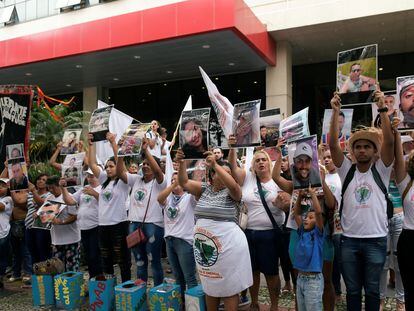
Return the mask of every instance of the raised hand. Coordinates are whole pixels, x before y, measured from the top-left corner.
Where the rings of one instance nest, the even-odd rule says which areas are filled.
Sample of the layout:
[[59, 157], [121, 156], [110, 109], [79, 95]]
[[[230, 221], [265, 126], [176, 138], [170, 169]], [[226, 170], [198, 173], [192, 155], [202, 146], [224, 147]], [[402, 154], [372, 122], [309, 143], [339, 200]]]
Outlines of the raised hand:
[[228, 139], [227, 142], [228, 140], [228, 145], [231, 147], [235, 145], [236, 145], [236, 139], [234, 134], [231, 134]]
[[333, 97], [330, 102], [331, 106], [331, 107], [334, 111], [339, 112], [341, 108], [341, 99], [338, 92], [335, 92]]
[[185, 157], [185, 155], [181, 148], [179, 148], [176, 153], [175, 157], [175, 161], [179, 163], [182, 163], [184, 161]]
[[214, 168], [217, 163], [216, 164], [216, 159], [214, 155], [211, 151], [208, 151], [203, 154], [206, 156], [205, 162], [207, 167], [210, 168], [214, 169]]
[[93, 138], [93, 134], [89, 132], [87, 138], [88, 136], [88, 143], [91, 147], [93, 144], [93, 140], [92, 142]]
[[115, 143], [116, 135], [116, 134], [109, 132], [106, 135], [106, 139], [112, 144], [114, 144]]
[[66, 187], [67, 185], [67, 183], [65, 179], [61, 178], [59, 181], [59, 186], [62, 187]]
[[381, 92], [378, 82], [376, 85], [376, 90], [373, 95], [374, 99], [374, 100], [376, 103], [378, 108], [380, 108], [378, 109], [386, 107], [385, 106], [384, 94], [385, 93]]

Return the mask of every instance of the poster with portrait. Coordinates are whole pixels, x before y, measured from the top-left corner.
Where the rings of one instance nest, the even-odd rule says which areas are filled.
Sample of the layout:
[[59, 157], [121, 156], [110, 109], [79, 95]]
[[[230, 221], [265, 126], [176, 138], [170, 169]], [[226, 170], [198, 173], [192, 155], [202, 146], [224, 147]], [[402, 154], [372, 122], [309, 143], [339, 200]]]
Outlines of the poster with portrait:
[[276, 161], [278, 154], [275, 147], [277, 143], [279, 136], [279, 128], [281, 120], [280, 108], [276, 108], [272, 109], [264, 110], [260, 111], [260, 128], [261, 146], [263, 146], [265, 151], [268, 153], [272, 161]]
[[[338, 117], [339, 131], [338, 141], [339, 141], [341, 149], [344, 151], [346, 150], [346, 143], [350, 137], [351, 134], [352, 124], [353, 109], [341, 109]], [[325, 109], [323, 121], [322, 132], [322, 144], [329, 144], [329, 132], [332, 114], [333, 110], [331, 109]]]
[[68, 155], [66, 155], [62, 165], [70, 167], [75, 166], [79, 166], [83, 165], [84, 160], [86, 153], [84, 152], [80, 152], [80, 153]]
[[[387, 114], [391, 122], [396, 114], [399, 119], [400, 119], [400, 123], [398, 127], [399, 131], [407, 131], [414, 130], [414, 124], [411, 125], [411, 129], [408, 124], [405, 124], [403, 114], [399, 108], [399, 102], [396, 95], [396, 90], [384, 92], [384, 100], [385, 104], [388, 109]], [[375, 102], [371, 104], [372, 118], [372, 126], [379, 128], [381, 127], [381, 122], [377, 104]]]
[[397, 77], [396, 80], [397, 91], [396, 94], [396, 101], [403, 116], [403, 127], [407, 129], [414, 129], [414, 74], [409, 76]]
[[10, 186], [10, 191], [17, 191], [24, 190], [28, 189], [29, 183], [27, 166], [24, 158], [22, 156], [21, 158], [17, 158], [11, 159], [7, 161], [8, 165], [8, 174], [10, 181], [9, 180]]
[[317, 145], [318, 147], [317, 135], [313, 135], [288, 142], [288, 146], [289, 160], [292, 179], [294, 189], [305, 189], [310, 187], [314, 188], [321, 187], [322, 184], [320, 175]]
[[185, 160], [187, 169], [188, 178], [195, 181], [206, 182], [206, 177], [207, 173], [206, 169], [205, 160], [203, 159], [199, 159], [197, 160]]
[[143, 138], [145, 138], [146, 134], [151, 128], [151, 123], [140, 123], [138, 124], [131, 124], [125, 131], [121, 138], [118, 142], [118, 155], [119, 157], [140, 155], [141, 151], [141, 146]]
[[37, 228], [46, 230], [50, 230], [53, 224], [53, 221], [56, 217], [57, 219], [65, 207], [67, 206], [61, 202], [51, 200], [47, 200], [37, 211], [36, 214], [38, 216], [34, 219], [33, 228]]
[[60, 153], [61, 155], [74, 154], [79, 152], [80, 151], [80, 147], [79, 143], [81, 139], [81, 137], [82, 129], [68, 129], [64, 131], [64, 132], [62, 140], [62, 147]]
[[342, 105], [373, 102], [373, 93], [376, 89], [376, 84], [378, 80], [377, 59], [378, 48], [377, 44], [373, 44], [356, 48], [350, 50], [342, 51], [337, 54], [337, 73], [336, 86], [337, 90], [340, 94]]
[[69, 187], [82, 186], [83, 176], [83, 169], [82, 171], [83, 166], [81, 165], [72, 165], [70, 166], [62, 165], [61, 176], [66, 182], [66, 187]]
[[93, 111], [89, 124], [89, 131], [93, 136], [93, 140], [91, 140], [95, 142], [98, 141], [106, 140], [106, 134], [108, 133], [109, 129], [109, 120], [113, 105], [109, 105], [111, 106], [108, 106], [96, 109]]
[[279, 137], [283, 137], [287, 142], [311, 135], [310, 134], [308, 123], [308, 113], [309, 109], [308, 107], [304, 109], [282, 120], [281, 119], [279, 130]]
[[232, 127], [236, 142], [234, 147], [245, 147], [256, 146], [260, 145], [260, 111], [261, 99], [242, 103], [239, 103], [234, 106], [234, 110]]
[[19, 144], [7, 145], [6, 147], [8, 160], [9, 159], [21, 158], [24, 157], [24, 148], [22, 143]]
[[179, 146], [183, 151], [185, 155], [186, 159], [199, 159], [204, 158], [204, 152], [208, 151], [208, 132], [209, 126], [210, 108], [202, 108], [182, 112], [180, 128], [179, 135]]
[[229, 148], [228, 143], [228, 141], [220, 124], [214, 111], [212, 111], [210, 115], [209, 128], [209, 147], [213, 148], [215, 147], [219, 147], [222, 149], [227, 149]]

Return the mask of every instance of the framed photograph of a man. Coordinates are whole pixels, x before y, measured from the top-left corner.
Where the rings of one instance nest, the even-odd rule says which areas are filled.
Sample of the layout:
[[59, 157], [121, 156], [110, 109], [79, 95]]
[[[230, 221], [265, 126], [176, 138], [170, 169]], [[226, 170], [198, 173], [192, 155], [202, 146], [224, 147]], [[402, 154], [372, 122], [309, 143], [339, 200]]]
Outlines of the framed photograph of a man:
[[[338, 139], [340, 143], [341, 148], [344, 152], [346, 149], [346, 143], [350, 137], [351, 134], [352, 124], [353, 109], [342, 109], [339, 114], [338, 122], [339, 124], [339, 134]], [[327, 144], [329, 143], [329, 130], [331, 121], [332, 113], [332, 109], [325, 109], [323, 121], [322, 134], [322, 143]]]
[[[396, 91], [388, 91], [384, 93], [384, 100], [385, 104], [388, 109], [387, 114], [391, 122], [395, 115], [400, 119], [400, 123], [398, 127], [399, 131], [403, 132], [406, 131], [410, 131], [414, 129], [414, 124], [411, 125], [411, 128], [409, 127], [410, 125], [405, 123], [403, 114], [399, 106], [399, 102], [397, 98]], [[372, 125], [380, 129], [381, 125], [380, 115], [378, 113], [378, 108], [375, 102], [371, 104], [372, 118]]]
[[318, 144], [316, 135], [313, 135], [293, 141], [291, 141], [288, 145], [290, 168], [294, 189], [303, 189], [311, 187], [317, 188], [322, 186], [319, 168], [318, 153], [317, 146]]
[[118, 142], [118, 156], [130, 156], [139, 155], [141, 151], [142, 140], [145, 136], [148, 131], [151, 127], [151, 123], [141, 123], [139, 124], [131, 124], [126, 130]]
[[66, 155], [62, 165], [70, 167], [77, 166], [82, 166], [86, 154], [85, 152], [81, 152], [81, 153]]
[[256, 100], [237, 104], [234, 106], [232, 127], [233, 129], [233, 135], [235, 136], [236, 142], [235, 147], [243, 147], [256, 146], [260, 145], [260, 110], [261, 100]]
[[62, 146], [60, 154], [62, 155], [78, 153], [80, 148], [79, 143], [80, 142], [82, 129], [67, 129], [69, 130], [65, 130], [62, 140]]
[[377, 52], [378, 48], [377, 44], [373, 44], [356, 48], [350, 50], [342, 51], [337, 54], [337, 77], [336, 86], [337, 90], [341, 95], [341, 100], [343, 105], [361, 103], [373, 102], [372, 94], [376, 88], [376, 84], [378, 80], [377, 59]]
[[179, 144], [185, 155], [186, 159], [199, 159], [204, 158], [203, 154], [208, 150], [208, 134], [209, 124], [210, 108], [202, 108], [182, 112], [181, 122], [179, 134]]
[[260, 111], [260, 131], [261, 145], [264, 147], [269, 147], [276, 146], [279, 135], [279, 128], [281, 120], [280, 108], [271, 109], [265, 110]]
[[89, 131], [93, 136], [93, 141], [101, 141], [106, 139], [106, 135], [109, 130], [109, 120], [113, 105], [110, 105], [110, 106], [99, 108], [93, 111], [89, 124]]
[[308, 113], [309, 109], [308, 107], [280, 121], [279, 132], [280, 132], [279, 137], [282, 137], [288, 141], [295, 140], [304, 137], [309, 136], [310, 134], [308, 122]]
[[50, 200], [48, 200], [37, 210], [35, 220], [34, 218], [33, 228], [37, 228], [46, 230], [50, 230], [52, 226], [53, 222], [54, 219], [57, 218], [62, 211], [66, 206], [61, 202], [54, 201]]
[[17, 191], [24, 190], [28, 189], [28, 175], [26, 163], [24, 159], [25, 158], [14, 158], [16, 159], [12, 159], [8, 160], [8, 172], [10, 180], [10, 191]]
[[75, 166], [68, 166], [62, 165], [62, 178], [65, 179], [66, 183], [66, 187], [70, 187], [81, 186], [82, 184], [83, 177], [82, 170], [82, 165], [78, 166], [74, 165]]
[[414, 129], [414, 75], [410, 75], [412, 76], [397, 77], [396, 82], [397, 89], [396, 98], [395, 98], [403, 115], [404, 119], [403, 121], [404, 127], [410, 129]]
[[6, 148], [8, 159], [12, 159], [25, 157], [24, 156], [24, 148], [22, 143], [19, 144], [7, 145]]

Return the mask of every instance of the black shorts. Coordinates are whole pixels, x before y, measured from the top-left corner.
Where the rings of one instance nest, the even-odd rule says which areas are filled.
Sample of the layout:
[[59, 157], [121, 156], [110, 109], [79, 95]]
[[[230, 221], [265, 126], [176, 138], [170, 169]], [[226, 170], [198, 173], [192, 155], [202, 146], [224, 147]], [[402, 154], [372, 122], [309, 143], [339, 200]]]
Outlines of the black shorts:
[[281, 239], [280, 235], [277, 231], [273, 229], [269, 230], [252, 230], [246, 229], [245, 232], [248, 243], [250, 254], [252, 269], [254, 271], [259, 271], [266, 275], [278, 275], [279, 271], [279, 261], [281, 245]]

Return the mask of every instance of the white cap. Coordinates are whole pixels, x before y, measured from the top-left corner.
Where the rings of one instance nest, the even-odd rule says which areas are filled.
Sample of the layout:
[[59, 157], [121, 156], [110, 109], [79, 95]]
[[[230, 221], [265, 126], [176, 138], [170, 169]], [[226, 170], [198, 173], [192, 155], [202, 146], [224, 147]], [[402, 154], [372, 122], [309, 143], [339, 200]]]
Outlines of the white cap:
[[401, 143], [403, 144], [408, 142], [412, 142], [413, 140], [413, 138], [409, 135], [404, 135], [402, 136], [401, 137]]
[[94, 175], [93, 171], [89, 168], [88, 168], [85, 173], [92, 175]]
[[299, 144], [296, 147], [295, 153], [294, 154], [294, 158], [296, 158], [302, 155], [306, 155], [307, 156], [311, 159], [313, 159], [313, 153], [312, 149], [310, 145], [304, 142]]
[[2, 182], [6, 184], [10, 181], [9, 180], [8, 178], [0, 178], [0, 182]]

